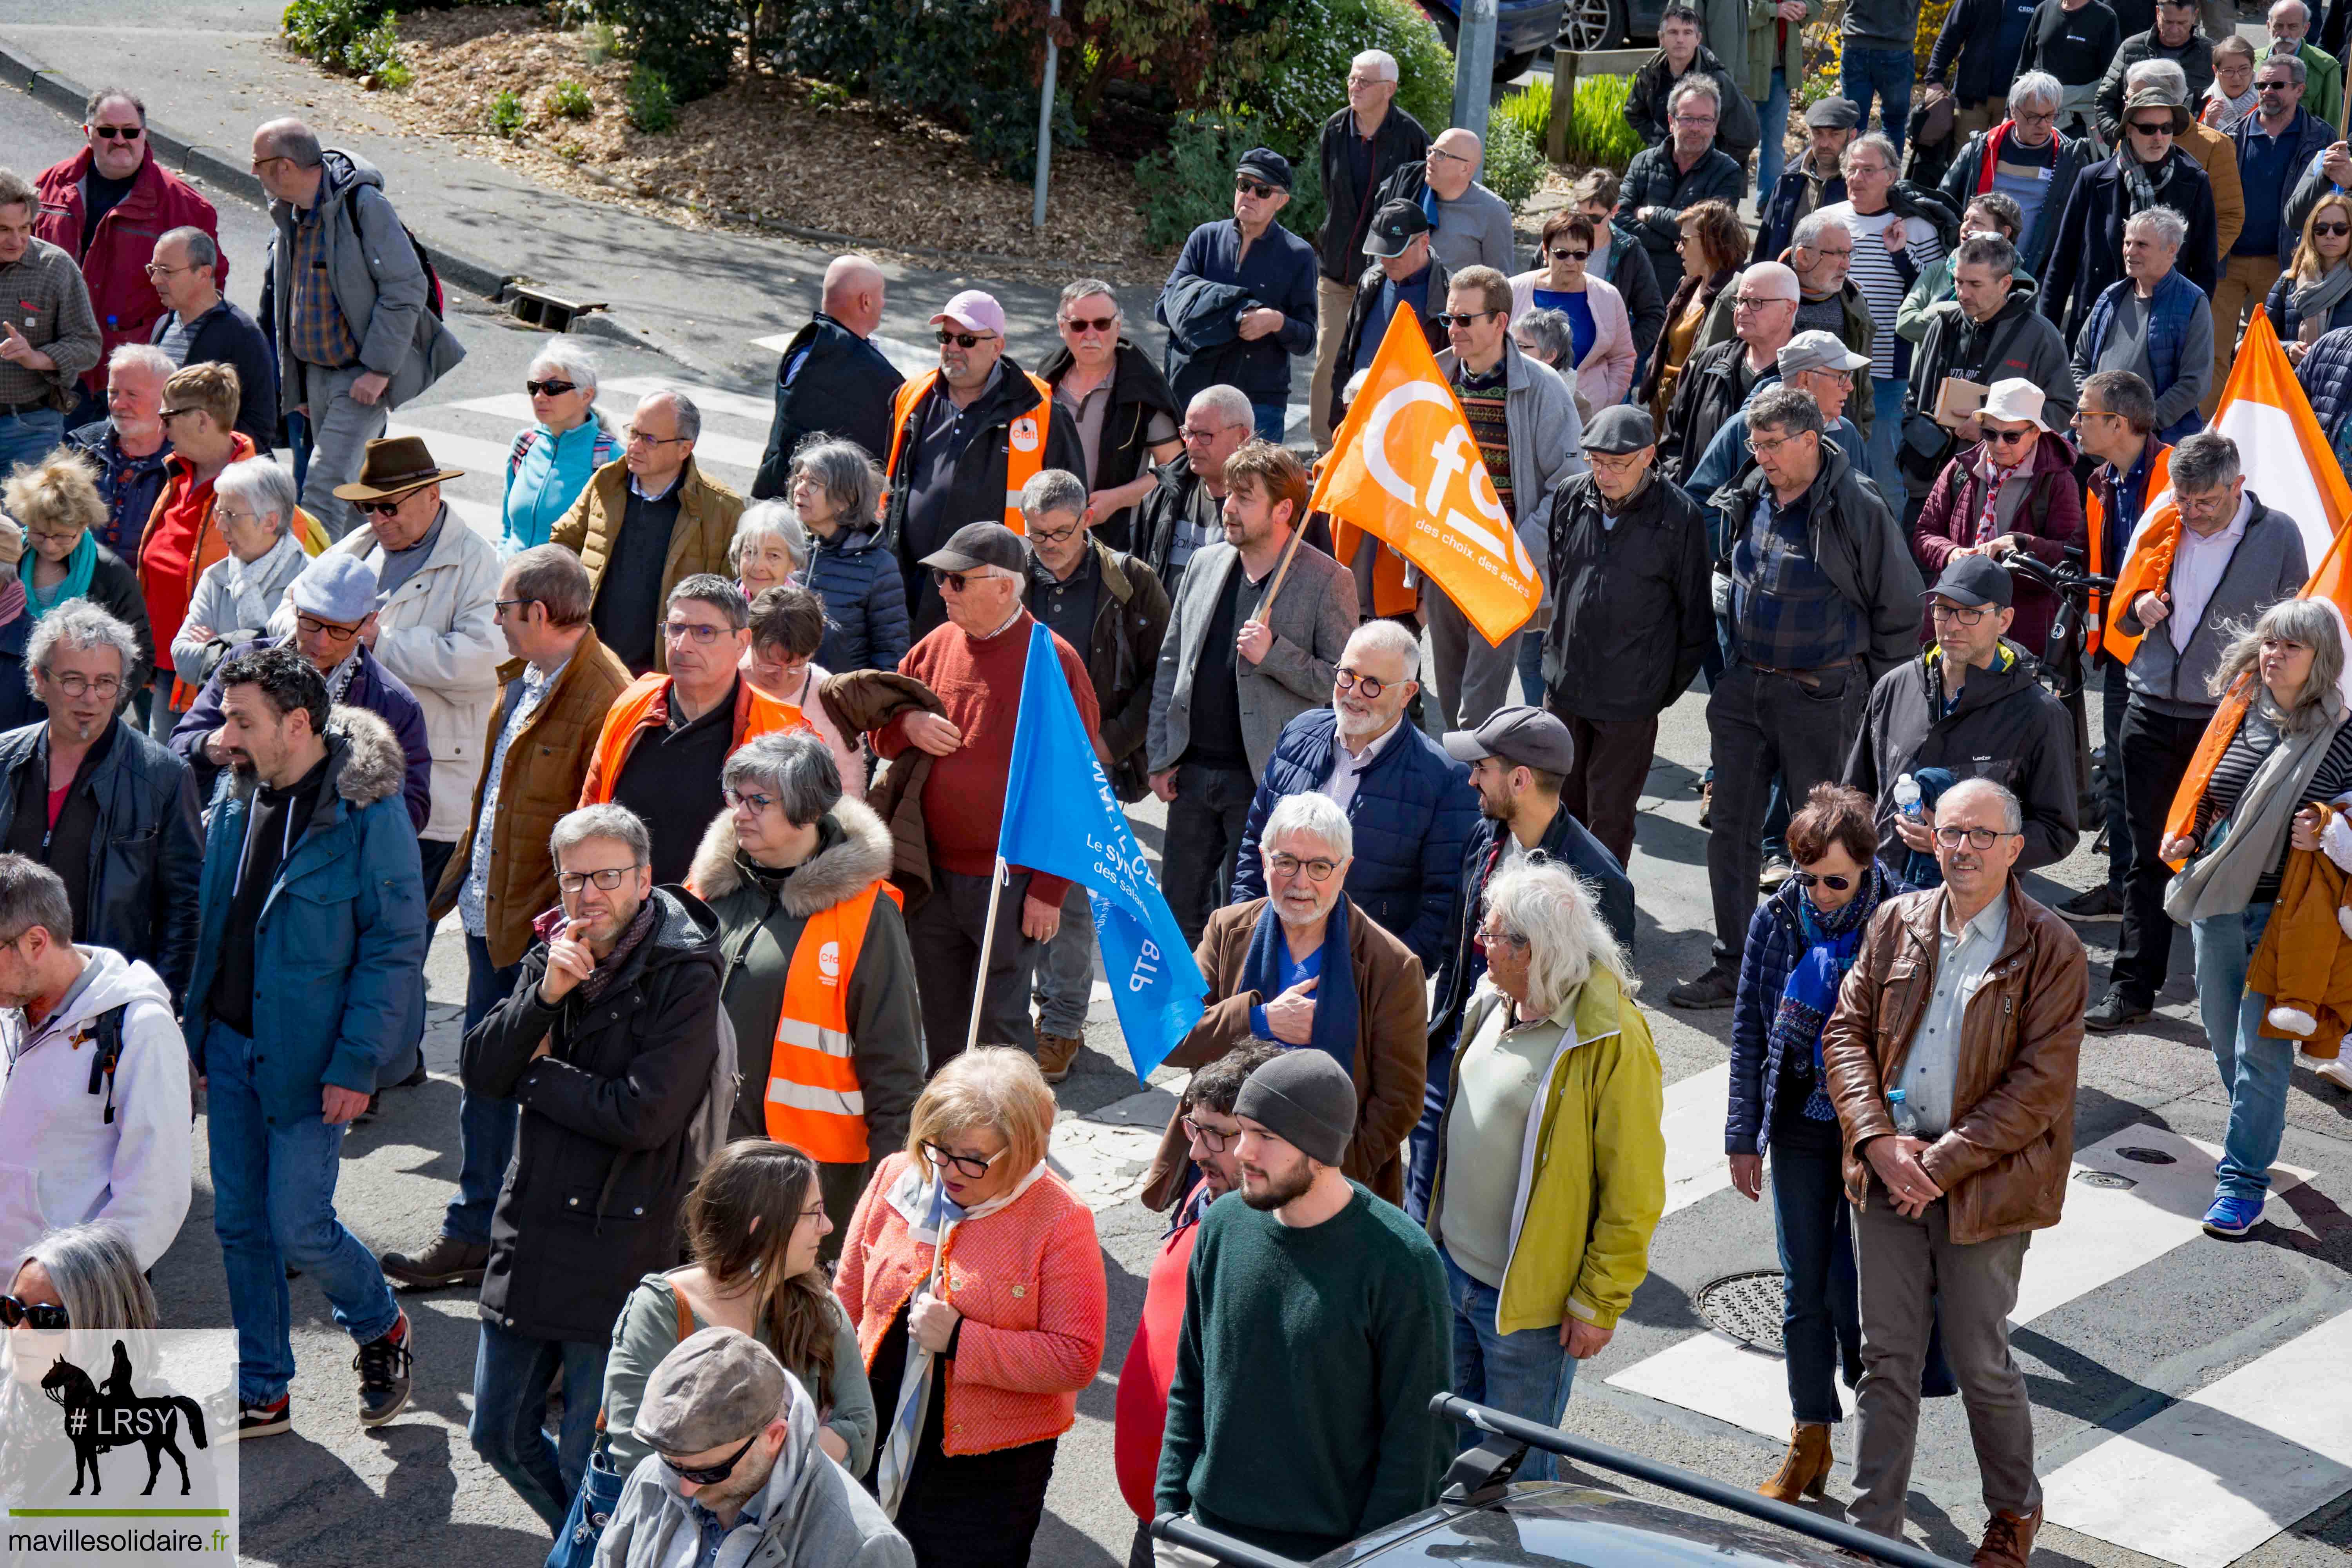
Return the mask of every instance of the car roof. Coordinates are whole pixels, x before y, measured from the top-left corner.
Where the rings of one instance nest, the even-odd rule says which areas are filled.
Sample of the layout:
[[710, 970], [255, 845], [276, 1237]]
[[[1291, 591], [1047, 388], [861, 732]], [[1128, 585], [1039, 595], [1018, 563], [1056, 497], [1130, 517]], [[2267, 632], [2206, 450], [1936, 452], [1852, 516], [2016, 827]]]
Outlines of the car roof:
[[1475, 1508], [1440, 1504], [1318, 1559], [1317, 1568], [1523, 1568], [1566, 1563], [1582, 1568], [1852, 1568], [1831, 1550], [1761, 1523], [1727, 1520], [1625, 1494], [1570, 1484], [1519, 1482], [1502, 1499]]

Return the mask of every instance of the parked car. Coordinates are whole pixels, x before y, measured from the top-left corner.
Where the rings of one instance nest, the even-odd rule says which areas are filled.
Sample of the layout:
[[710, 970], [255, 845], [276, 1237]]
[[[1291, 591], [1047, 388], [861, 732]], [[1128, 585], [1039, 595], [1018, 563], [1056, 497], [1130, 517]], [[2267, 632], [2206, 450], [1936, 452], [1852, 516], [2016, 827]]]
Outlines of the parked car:
[[1666, 0], [1568, 0], [1556, 39], [1559, 47], [1587, 51], [1633, 47], [1636, 41], [1654, 42]]
[[[1526, 72], [1561, 33], [1569, 0], [1498, 0], [1494, 75], [1497, 81], [1508, 81]], [[1420, 0], [1450, 50], [1456, 47], [1460, 16], [1460, 0]], [[1622, 5], [1626, 0], [1607, 0]]]

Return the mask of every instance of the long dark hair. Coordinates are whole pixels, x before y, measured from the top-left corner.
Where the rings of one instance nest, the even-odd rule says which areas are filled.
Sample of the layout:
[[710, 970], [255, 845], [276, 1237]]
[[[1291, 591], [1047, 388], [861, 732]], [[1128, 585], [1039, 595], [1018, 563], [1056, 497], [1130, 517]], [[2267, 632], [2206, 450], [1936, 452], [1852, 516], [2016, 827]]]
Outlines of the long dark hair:
[[808, 1155], [790, 1145], [754, 1138], [732, 1141], [713, 1155], [684, 1202], [688, 1255], [720, 1291], [737, 1289], [746, 1279], [757, 1279], [754, 1323], [783, 1365], [800, 1377], [820, 1409], [827, 1403], [840, 1310], [821, 1268], [788, 1277], [783, 1269], [791, 1237], [817, 1188], [817, 1166]]

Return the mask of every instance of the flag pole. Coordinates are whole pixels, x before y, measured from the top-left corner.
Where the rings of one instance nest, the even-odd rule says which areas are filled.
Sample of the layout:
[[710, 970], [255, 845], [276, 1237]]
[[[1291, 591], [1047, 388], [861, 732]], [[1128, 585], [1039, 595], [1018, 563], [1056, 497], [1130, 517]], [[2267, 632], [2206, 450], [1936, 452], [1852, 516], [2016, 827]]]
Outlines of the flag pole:
[[966, 1047], [967, 1051], [976, 1048], [1001, 894], [1006, 879], [1007, 864], [1000, 855], [996, 859], [982, 941], [979, 955]]
[[1290, 539], [1264, 599], [1249, 619], [1262, 625], [1269, 624], [1271, 609], [1302, 542], [1306, 530], [1302, 520], [1300, 525], [1292, 530]]

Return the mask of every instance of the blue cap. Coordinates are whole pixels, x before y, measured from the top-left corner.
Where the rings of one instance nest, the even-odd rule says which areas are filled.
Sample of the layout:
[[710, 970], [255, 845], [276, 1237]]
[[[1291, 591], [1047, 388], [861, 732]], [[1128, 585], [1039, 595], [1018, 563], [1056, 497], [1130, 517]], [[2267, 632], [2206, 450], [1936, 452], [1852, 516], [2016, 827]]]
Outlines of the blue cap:
[[377, 574], [362, 559], [346, 552], [331, 551], [313, 560], [289, 589], [289, 599], [297, 612], [336, 624], [355, 626], [377, 608]]

